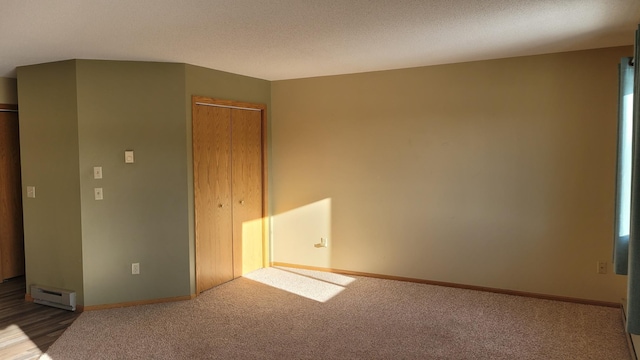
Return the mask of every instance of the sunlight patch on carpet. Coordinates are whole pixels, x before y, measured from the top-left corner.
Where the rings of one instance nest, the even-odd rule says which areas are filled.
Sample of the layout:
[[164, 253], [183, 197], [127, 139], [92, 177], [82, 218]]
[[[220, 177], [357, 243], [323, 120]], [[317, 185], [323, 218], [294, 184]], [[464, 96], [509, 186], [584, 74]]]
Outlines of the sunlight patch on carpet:
[[314, 278], [287, 270], [280, 269], [271, 267], [258, 270], [245, 275], [245, 278], [273, 287], [313, 300], [320, 302], [326, 302], [343, 291], [346, 287], [321, 279]]
[[308, 277], [342, 286], [346, 286], [350, 284], [357, 279], [343, 275], [335, 273], [327, 272], [320, 272], [312, 270], [300, 269], [294, 268], [278, 267], [274, 268], [294, 273]]

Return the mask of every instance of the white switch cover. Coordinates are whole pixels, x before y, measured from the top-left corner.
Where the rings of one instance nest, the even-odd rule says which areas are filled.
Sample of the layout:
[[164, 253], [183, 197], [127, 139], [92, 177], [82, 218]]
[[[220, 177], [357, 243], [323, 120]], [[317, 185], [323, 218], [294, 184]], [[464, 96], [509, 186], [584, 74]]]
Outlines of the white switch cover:
[[35, 190], [35, 186], [27, 186], [27, 197], [30, 198], [34, 198], [36, 197]]
[[102, 167], [94, 167], [93, 170], [94, 175], [94, 179], [102, 179]]
[[134, 163], [134, 152], [131, 150], [127, 151], [125, 151], [125, 163]]
[[95, 200], [103, 200], [103, 189], [101, 188], [94, 188]]
[[132, 263], [132, 274], [136, 275], [140, 274], [140, 264], [138, 263]]

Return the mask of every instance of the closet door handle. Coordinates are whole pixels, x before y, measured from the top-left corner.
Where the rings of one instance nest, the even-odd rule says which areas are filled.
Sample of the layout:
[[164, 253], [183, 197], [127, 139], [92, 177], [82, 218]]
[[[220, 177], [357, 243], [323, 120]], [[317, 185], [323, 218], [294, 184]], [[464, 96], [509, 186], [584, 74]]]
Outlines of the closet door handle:
[[239, 201], [240, 205], [244, 205], [245, 201], [243, 200], [241, 200]]
[[220, 208], [223, 208], [224, 206], [225, 205], [221, 203], [217, 206]]

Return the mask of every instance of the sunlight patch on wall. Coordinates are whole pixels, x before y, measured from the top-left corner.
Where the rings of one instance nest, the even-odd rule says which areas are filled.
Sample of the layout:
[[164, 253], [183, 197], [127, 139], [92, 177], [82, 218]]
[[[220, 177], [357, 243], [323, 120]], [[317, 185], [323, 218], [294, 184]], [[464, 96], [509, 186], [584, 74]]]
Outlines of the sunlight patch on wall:
[[299, 274], [286, 270], [272, 267], [258, 270], [243, 276], [246, 278], [294, 294], [313, 300], [324, 303], [337, 295], [345, 289], [346, 287], [322, 280], [313, 278], [309, 276]]
[[[273, 257], [272, 261], [293, 264], [302, 264], [319, 267], [331, 268], [331, 249], [333, 245], [333, 240], [331, 236], [331, 224], [332, 208], [331, 197], [293, 209], [273, 216]], [[327, 239], [328, 247], [316, 247], [321, 241], [321, 237]]]

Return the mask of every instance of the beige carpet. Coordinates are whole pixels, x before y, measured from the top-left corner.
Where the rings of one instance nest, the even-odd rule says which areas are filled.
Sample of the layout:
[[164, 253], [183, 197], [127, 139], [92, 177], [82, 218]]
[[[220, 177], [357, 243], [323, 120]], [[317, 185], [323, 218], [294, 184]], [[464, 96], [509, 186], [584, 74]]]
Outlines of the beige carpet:
[[535, 299], [419, 284], [284, 268], [267, 268], [207, 291], [190, 301], [86, 312], [52, 345], [43, 357], [55, 360], [83, 359], [493, 359], [569, 359], [626, 360], [630, 357], [619, 309]]

